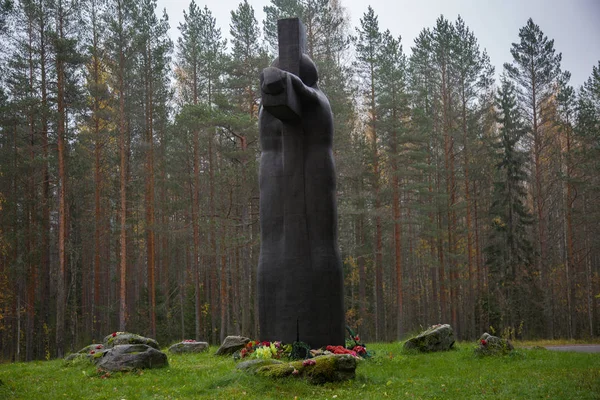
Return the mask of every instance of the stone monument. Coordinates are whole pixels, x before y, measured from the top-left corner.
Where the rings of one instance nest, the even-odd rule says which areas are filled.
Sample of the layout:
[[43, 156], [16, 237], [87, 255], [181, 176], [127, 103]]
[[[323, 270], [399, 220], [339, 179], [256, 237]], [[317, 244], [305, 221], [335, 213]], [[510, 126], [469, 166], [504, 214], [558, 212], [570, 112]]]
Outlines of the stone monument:
[[318, 73], [315, 65], [305, 53], [306, 36], [304, 26], [298, 18], [278, 20], [279, 56], [270, 67], [264, 69], [260, 77], [262, 104], [259, 118], [260, 140], [262, 151], [259, 171], [261, 246], [258, 269], [258, 292], [260, 340], [276, 340], [291, 343], [299, 339], [314, 348], [330, 345], [343, 345], [345, 340], [345, 321], [343, 301], [343, 278], [337, 239], [337, 210], [335, 192], [336, 180], [332, 150], [333, 132], [333, 118], [328, 100], [318, 87]]

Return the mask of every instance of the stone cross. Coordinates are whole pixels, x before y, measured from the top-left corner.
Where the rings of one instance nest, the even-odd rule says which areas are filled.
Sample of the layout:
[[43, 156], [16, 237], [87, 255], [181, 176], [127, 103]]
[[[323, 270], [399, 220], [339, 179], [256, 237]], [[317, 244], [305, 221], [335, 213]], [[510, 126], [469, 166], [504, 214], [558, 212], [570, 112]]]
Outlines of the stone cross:
[[259, 174], [261, 243], [258, 271], [258, 293], [260, 340], [291, 342], [299, 340], [307, 343], [313, 348], [329, 345], [343, 345], [345, 334], [342, 267], [337, 242], [337, 209], [335, 195], [335, 170], [332, 153], [333, 131], [333, 118], [328, 100], [318, 87], [318, 73], [315, 65], [304, 53], [306, 40], [304, 27], [298, 18], [278, 20], [279, 57], [272, 67], [264, 69], [261, 78], [262, 107], [259, 118], [261, 157]]

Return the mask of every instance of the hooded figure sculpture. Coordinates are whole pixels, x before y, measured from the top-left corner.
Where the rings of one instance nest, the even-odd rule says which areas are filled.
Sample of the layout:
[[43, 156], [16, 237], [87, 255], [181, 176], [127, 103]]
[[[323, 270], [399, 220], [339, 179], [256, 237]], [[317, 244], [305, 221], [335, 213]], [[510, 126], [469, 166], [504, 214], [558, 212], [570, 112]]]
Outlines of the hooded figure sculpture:
[[[260, 140], [262, 151], [260, 163], [260, 211], [261, 245], [258, 272], [259, 323], [261, 340], [292, 342], [300, 340], [315, 348], [327, 345], [344, 345], [343, 277], [337, 241], [337, 211], [335, 193], [335, 170], [332, 151], [333, 131], [333, 119], [329, 102], [317, 85], [318, 77], [316, 65], [303, 52], [303, 27], [298, 19], [278, 20], [280, 55], [269, 68], [264, 69], [260, 77], [262, 102], [259, 118]], [[295, 48], [294, 43], [283, 43], [289, 38], [291, 24], [292, 42], [297, 38], [300, 45]], [[284, 52], [291, 50], [291, 62]], [[289, 72], [295, 65], [297, 73]]]

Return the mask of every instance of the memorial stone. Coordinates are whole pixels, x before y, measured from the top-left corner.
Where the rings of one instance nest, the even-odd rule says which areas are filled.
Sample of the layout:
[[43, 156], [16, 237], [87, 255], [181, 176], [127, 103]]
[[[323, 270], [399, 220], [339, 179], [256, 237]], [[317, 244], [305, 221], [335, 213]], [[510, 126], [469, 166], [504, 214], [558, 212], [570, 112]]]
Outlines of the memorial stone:
[[328, 100], [318, 86], [317, 67], [305, 53], [306, 36], [303, 24], [297, 18], [278, 20], [279, 57], [261, 75], [262, 105], [259, 118], [260, 138], [262, 150], [260, 165], [260, 211], [261, 245], [258, 269], [258, 292], [260, 339], [290, 343], [300, 340], [314, 348], [329, 345], [344, 345], [343, 277], [337, 239], [336, 177], [332, 150], [333, 134], [333, 117]]

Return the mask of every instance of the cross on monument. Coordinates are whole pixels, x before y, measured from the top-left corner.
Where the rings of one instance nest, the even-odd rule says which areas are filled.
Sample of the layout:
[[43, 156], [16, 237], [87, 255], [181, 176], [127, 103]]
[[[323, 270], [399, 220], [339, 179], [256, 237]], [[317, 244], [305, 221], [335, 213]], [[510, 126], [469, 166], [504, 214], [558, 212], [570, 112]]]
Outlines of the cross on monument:
[[[279, 58], [278, 69], [288, 72], [299, 78], [301, 74], [301, 61], [306, 45], [306, 37], [305, 28], [302, 22], [298, 18], [278, 19], [278, 36]], [[271, 74], [265, 77], [268, 81], [264, 83], [270, 95], [262, 98], [262, 106], [279, 119], [283, 121], [298, 121], [301, 117], [301, 102], [296, 93], [290, 79], [280, 79], [280, 75], [276, 74]]]
[[306, 34], [304, 25], [298, 18], [278, 19], [278, 34], [279, 56], [279, 69], [286, 71], [300, 77], [300, 61], [305, 50], [306, 46]]

